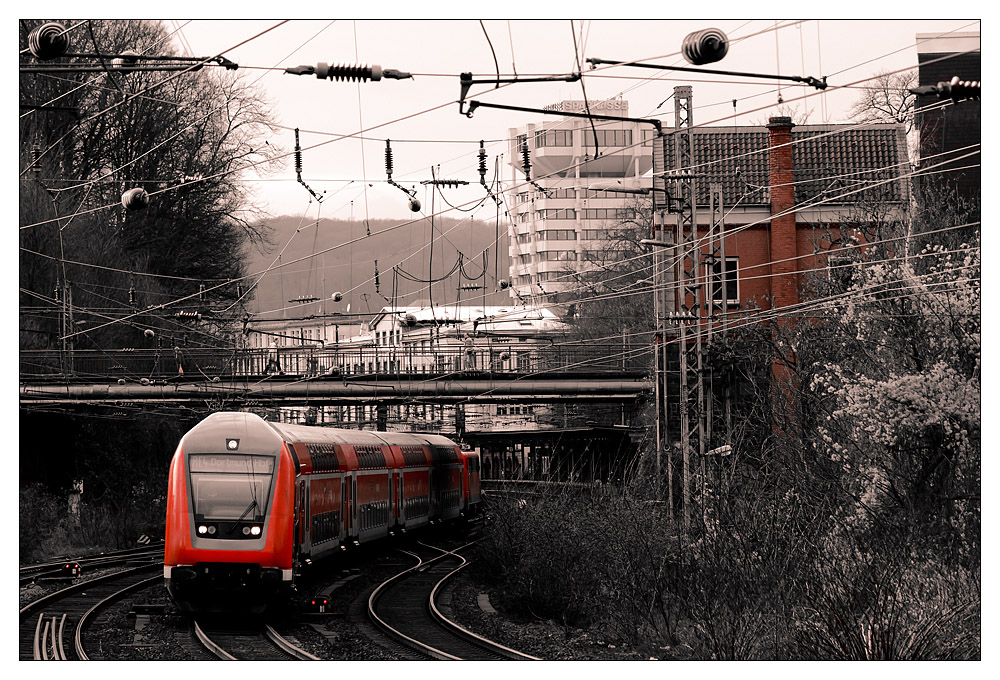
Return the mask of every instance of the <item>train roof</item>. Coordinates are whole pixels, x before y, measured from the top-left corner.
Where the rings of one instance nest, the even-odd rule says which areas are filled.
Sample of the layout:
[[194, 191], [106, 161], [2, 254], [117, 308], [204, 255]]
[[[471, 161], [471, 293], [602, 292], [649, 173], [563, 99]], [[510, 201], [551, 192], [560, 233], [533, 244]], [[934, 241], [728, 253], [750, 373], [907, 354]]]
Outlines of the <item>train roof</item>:
[[[229, 451], [251, 450], [264, 453], [279, 453], [282, 439], [257, 415], [244, 412], [219, 412], [210, 415], [185, 434], [181, 442], [184, 451], [191, 453], [217, 453]], [[236, 441], [237, 450], [230, 448], [229, 443], [232, 439]]]
[[330, 427], [323, 427], [276, 423], [267, 424], [284, 439], [293, 442], [347, 445], [379, 445], [383, 444], [397, 446], [418, 445], [445, 446], [452, 447], [456, 444], [444, 436], [432, 434], [399, 432], [371, 431]]

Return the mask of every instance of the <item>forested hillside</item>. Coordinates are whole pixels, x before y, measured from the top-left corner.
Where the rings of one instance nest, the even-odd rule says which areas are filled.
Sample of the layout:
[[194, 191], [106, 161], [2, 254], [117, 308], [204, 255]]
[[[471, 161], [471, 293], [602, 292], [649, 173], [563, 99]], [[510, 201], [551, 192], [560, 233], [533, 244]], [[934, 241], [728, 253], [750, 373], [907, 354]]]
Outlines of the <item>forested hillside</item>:
[[[271, 231], [272, 246], [264, 253], [254, 249], [248, 255], [248, 273], [265, 273], [257, 286], [256, 298], [248, 304], [249, 311], [268, 317], [289, 317], [337, 311], [375, 311], [394, 300], [398, 304], [412, 304], [429, 299], [427, 283], [412, 280], [427, 281], [429, 270], [437, 280], [451, 272], [447, 279], [433, 283], [431, 291], [436, 304], [456, 303], [459, 286], [483, 286], [483, 251], [488, 248], [485, 281], [488, 305], [510, 303], [510, 294], [497, 292], [497, 278], [506, 278], [508, 269], [507, 240], [502, 222], [499, 257], [494, 245], [497, 235], [495, 224], [466, 219], [435, 218], [433, 227], [435, 236], [433, 252], [430, 247], [431, 223], [429, 218], [418, 218], [410, 221], [382, 220], [358, 221], [320, 219], [317, 224], [315, 216], [282, 216], [266, 222]], [[462, 291], [462, 300], [482, 302], [483, 289]], [[321, 298], [319, 303], [297, 305], [287, 302], [303, 296]], [[344, 293], [343, 301], [335, 304], [329, 299], [335, 290]], [[378, 291], [374, 280], [376, 259], [379, 271]], [[398, 265], [403, 272], [394, 277], [393, 267]]]

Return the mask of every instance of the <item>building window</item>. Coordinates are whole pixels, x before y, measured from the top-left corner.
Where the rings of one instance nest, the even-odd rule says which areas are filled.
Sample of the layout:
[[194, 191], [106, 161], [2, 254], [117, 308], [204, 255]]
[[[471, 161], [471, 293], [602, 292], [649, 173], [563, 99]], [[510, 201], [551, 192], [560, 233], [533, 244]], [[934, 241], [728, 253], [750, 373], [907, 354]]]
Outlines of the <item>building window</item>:
[[610, 234], [609, 230], [601, 229], [583, 229], [581, 232], [581, 240], [605, 240]]
[[565, 208], [563, 209], [547, 209], [538, 211], [538, 216], [540, 219], [551, 220], [576, 220], [576, 211], [573, 209]]
[[[632, 130], [627, 130], [619, 129], [617, 130], [597, 130], [597, 143], [598, 147], [620, 147], [632, 145]], [[594, 130], [584, 130], [585, 146], [589, 149], [593, 149], [594, 145]]]
[[540, 272], [537, 277], [537, 280], [541, 282], [555, 282], [568, 283], [567, 274], [563, 272]]
[[538, 256], [540, 261], [576, 261], [576, 252], [571, 250], [553, 250], [551, 251], [542, 251]]
[[517, 239], [517, 243], [522, 244], [527, 244], [531, 242], [531, 234], [518, 234], [516, 238]]
[[611, 190], [587, 188], [585, 196], [587, 198], [600, 199], [621, 199], [634, 197], [634, 194], [630, 193]]
[[576, 189], [572, 188], [551, 188], [546, 189], [545, 196], [551, 199], [576, 199]]
[[643, 129], [643, 146], [648, 147], [653, 147], [653, 141], [656, 137], [656, 131], [651, 129]]
[[634, 218], [636, 212], [631, 208], [588, 208], [583, 210], [583, 218], [589, 220], [598, 220], [602, 219], [619, 220], [624, 220]]
[[572, 136], [572, 130], [564, 129], [559, 130], [539, 130], [534, 133], [534, 144], [536, 148], [545, 147], [569, 147], [573, 145]]
[[[712, 299], [715, 303], [730, 305], [740, 305], [738, 282], [738, 257], [727, 257], [724, 261], [720, 259], [708, 265], [709, 271]], [[723, 262], [726, 268], [723, 274]]]
[[575, 230], [567, 229], [550, 229], [538, 233], [538, 241], [551, 240], [576, 240], [576, 234]]

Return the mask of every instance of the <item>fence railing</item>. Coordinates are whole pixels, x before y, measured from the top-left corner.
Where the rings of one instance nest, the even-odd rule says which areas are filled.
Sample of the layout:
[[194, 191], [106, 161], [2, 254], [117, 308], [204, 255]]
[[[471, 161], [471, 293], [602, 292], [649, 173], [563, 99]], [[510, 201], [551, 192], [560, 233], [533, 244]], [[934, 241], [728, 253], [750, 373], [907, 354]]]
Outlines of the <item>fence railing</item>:
[[651, 359], [647, 353], [630, 351], [640, 348], [613, 344], [580, 343], [555, 346], [512, 346], [425, 348], [410, 346], [375, 346], [344, 348], [320, 348], [302, 347], [259, 349], [189, 349], [185, 348], [95, 350], [21, 350], [19, 359], [20, 379], [27, 380], [71, 379], [76, 380], [129, 379], [209, 379], [216, 377], [283, 375], [296, 376], [406, 374], [437, 375], [472, 372], [483, 373], [631, 373], [649, 371]]

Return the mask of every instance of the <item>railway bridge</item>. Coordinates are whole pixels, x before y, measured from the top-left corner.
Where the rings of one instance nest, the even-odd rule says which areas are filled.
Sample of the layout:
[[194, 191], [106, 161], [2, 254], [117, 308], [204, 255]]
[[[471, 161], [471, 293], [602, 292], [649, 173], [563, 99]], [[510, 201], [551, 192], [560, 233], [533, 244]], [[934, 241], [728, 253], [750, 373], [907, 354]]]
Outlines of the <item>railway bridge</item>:
[[197, 350], [132, 350], [20, 351], [19, 401], [22, 407], [50, 405], [73, 406], [108, 406], [144, 404], [211, 406], [223, 403], [229, 407], [254, 406], [349, 405], [361, 403], [400, 404], [416, 401], [439, 404], [563, 402], [632, 403], [653, 391], [646, 356], [624, 356], [620, 346], [576, 345], [566, 347], [534, 348], [529, 351], [471, 355], [458, 349], [391, 351], [386, 348], [310, 349], [279, 355], [268, 350], [201, 349]]

